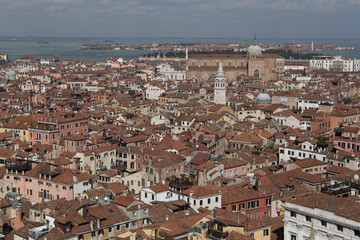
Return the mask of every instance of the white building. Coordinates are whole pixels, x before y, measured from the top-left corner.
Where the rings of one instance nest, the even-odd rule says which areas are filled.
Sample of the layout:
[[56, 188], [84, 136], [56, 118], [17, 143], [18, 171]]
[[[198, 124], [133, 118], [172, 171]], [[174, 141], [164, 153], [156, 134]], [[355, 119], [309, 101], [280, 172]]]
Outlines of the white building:
[[159, 96], [160, 96], [164, 93], [165, 93], [166, 90], [164, 88], [156, 86], [150, 85], [148, 85], [145, 91], [145, 95], [146, 99], [154, 100], [158, 100]]
[[195, 185], [188, 189], [182, 192], [176, 191], [162, 184], [158, 184], [158, 185], [146, 188], [143, 188], [140, 192], [141, 201], [147, 204], [149, 204], [154, 201], [161, 201], [166, 202], [178, 200], [185, 200], [196, 212], [200, 207], [212, 210], [216, 207], [221, 209], [221, 200], [222, 192], [219, 190], [222, 188], [212, 185], [201, 186]]
[[289, 240], [307, 240], [311, 239], [320, 240], [360, 239], [360, 203], [343, 198], [339, 198], [331, 195], [321, 194], [314, 194], [307, 196], [299, 196], [294, 200], [285, 203], [283, 206], [285, 210], [284, 223], [284, 239]]
[[283, 146], [279, 147], [279, 162], [281, 162], [285, 163], [290, 162], [290, 160], [297, 158], [298, 159], [313, 158], [322, 161], [327, 162], [327, 155], [324, 149], [319, 149], [316, 144], [310, 142], [309, 140], [298, 145], [292, 144], [285, 144], [285, 146]]
[[214, 103], [226, 105], [226, 94], [227, 80], [225, 76], [222, 66], [221, 62], [219, 65], [218, 71], [216, 75], [215, 81], [214, 98]]
[[319, 105], [325, 103], [331, 103], [329, 100], [324, 97], [318, 96], [302, 96], [298, 101], [297, 106], [298, 104], [298, 109], [300, 109], [303, 111], [307, 109], [314, 108], [319, 108]]
[[330, 71], [351, 72], [356, 72], [360, 71], [360, 60], [351, 58], [343, 58], [340, 56], [334, 56], [336, 57], [328, 56], [321, 56], [317, 57], [314, 57], [316, 58], [310, 60], [310, 68], [317, 69], [325, 69]]
[[161, 74], [167, 77], [167, 79], [172, 80], [185, 80], [186, 76], [186, 72], [185, 69], [182, 69], [179, 67], [176, 68], [167, 63], [163, 63], [156, 66], [157, 72], [159, 74]]

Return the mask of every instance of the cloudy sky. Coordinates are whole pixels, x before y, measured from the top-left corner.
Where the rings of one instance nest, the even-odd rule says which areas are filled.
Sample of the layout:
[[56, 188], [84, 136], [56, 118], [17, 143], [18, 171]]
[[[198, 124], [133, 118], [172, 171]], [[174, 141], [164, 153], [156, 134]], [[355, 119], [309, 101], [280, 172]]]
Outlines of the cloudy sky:
[[0, 0], [0, 36], [50, 36], [67, 37], [228, 37], [251, 37], [254, 33], [263, 38], [360, 38], [360, 33], [358, 25], [360, 18], [360, 0]]

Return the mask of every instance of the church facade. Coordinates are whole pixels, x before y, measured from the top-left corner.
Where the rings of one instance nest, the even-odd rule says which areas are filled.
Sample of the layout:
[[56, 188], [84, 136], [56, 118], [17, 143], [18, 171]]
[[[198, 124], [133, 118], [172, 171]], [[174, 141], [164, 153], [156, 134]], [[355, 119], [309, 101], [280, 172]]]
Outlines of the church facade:
[[237, 77], [243, 74], [249, 77], [258, 78], [264, 81], [280, 79], [284, 71], [285, 59], [279, 55], [275, 54], [263, 54], [261, 48], [257, 45], [251, 45], [248, 49], [248, 54], [197, 54], [189, 55], [186, 60], [186, 70], [187, 78], [196, 82], [203, 82], [208, 80], [209, 78], [214, 77], [219, 67], [220, 62], [222, 64], [224, 71], [229, 82], [235, 81]]

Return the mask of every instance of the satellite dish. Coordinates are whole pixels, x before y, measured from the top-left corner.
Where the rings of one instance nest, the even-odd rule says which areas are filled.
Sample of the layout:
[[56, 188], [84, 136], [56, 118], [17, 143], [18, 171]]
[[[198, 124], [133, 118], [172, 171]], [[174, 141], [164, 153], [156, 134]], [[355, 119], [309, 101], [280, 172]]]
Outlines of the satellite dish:
[[104, 199], [104, 201], [108, 201], [109, 198], [105, 196]]
[[100, 198], [97, 196], [96, 195], [95, 200], [98, 200]]
[[354, 180], [357, 181], [359, 180], [359, 175], [357, 174], [354, 175]]
[[21, 196], [20, 198], [19, 196], [15, 199], [19, 201], [20, 199], [21, 201]]

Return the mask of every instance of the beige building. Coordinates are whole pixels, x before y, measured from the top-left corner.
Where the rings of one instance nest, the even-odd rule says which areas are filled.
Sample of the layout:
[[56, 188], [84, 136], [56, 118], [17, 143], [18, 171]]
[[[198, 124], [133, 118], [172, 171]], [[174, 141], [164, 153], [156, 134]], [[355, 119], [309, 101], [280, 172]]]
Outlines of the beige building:
[[186, 60], [187, 78], [195, 81], [196, 82], [203, 82], [214, 76], [217, 72], [220, 63], [222, 64], [224, 71], [229, 82], [236, 80], [239, 75], [244, 74], [250, 77], [259, 78], [264, 81], [280, 79], [284, 71], [285, 59], [279, 55], [275, 54], [263, 54], [261, 49], [254, 40], [254, 45], [251, 45], [248, 49], [248, 54], [199, 54], [189, 55]]

